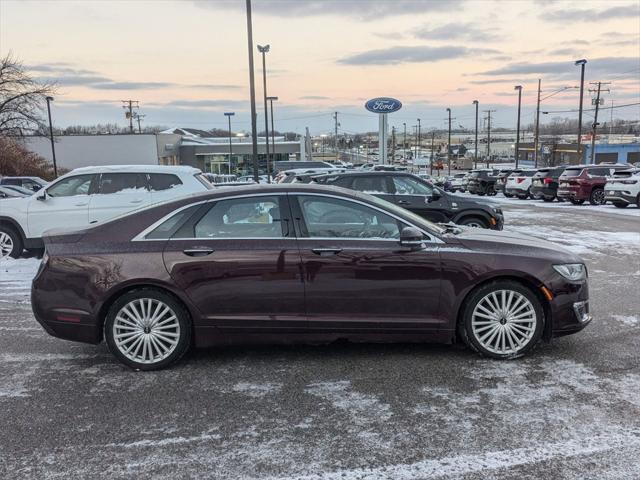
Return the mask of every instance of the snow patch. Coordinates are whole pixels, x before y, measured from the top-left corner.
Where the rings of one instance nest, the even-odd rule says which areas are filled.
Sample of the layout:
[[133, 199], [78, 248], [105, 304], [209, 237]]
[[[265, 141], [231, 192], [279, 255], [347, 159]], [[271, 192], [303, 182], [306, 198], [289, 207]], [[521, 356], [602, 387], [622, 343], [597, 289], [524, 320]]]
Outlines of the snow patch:
[[640, 316], [634, 316], [616, 315], [612, 315], [612, 318], [624, 324], [625, 325], [633, 327], [638, 326], [640, 325]]

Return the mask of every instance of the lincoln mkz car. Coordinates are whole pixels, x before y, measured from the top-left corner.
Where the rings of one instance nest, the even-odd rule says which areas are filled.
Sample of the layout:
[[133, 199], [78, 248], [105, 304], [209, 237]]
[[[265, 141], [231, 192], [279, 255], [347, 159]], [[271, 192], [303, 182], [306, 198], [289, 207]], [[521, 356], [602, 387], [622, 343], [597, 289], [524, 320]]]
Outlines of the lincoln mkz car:
[[577, 332], [590, 321], [586, 267], [580, 258], [548, 242], [510, 233], [432, 223], [400, 207], [373, 196], [336, 187], [294, 184], [227, 187], [147, 208], [78, 232], [51, 232], [44, 237], [46, 250], [32, 286], [32, 304], [36, 319], [51, 335], [70, 340], [96, 344], [105, 339], [111, 352], [126, 365], [139, 370], [161, 369], [178, 360], [189, 348], [240, 343], [325, 343], [340, 340], [359, 342], [462, 342], [484, 355], [500, 359], [521, 356], [542, 340]]

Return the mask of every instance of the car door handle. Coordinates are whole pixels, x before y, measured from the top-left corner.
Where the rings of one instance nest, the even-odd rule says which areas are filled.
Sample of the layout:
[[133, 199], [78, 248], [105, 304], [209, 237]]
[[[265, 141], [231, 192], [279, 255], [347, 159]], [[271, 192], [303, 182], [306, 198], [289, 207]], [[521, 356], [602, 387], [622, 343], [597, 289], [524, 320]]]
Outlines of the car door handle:
[[134, 204], [138, 204], [143, 202], [143, 199], [135, 199], [137, 200], [132, 200], [130, 203]]
[[85, 203], [76, 203], [75, 206], [87, 206], [88, 204], [88, 202], [83, 202]]
[[313, 251], [313, 253], [318, 255], [323, 256], [335, 255], [339, 253], [344, 249], [340, 248], [315, 248], [311, 250]]
[[397, 202], [399, 203], [397, 204], [402, 205], [410, 205], [410, 202], [405, 200], [401, 200]]
[[183, 250], [183, 253], [189, 256], [196, 257], [202, 256], [206, 256], [214, 252], [214, 250], [210, 248], [202, 247], [203, 248], [199, 248], [187, 249]]

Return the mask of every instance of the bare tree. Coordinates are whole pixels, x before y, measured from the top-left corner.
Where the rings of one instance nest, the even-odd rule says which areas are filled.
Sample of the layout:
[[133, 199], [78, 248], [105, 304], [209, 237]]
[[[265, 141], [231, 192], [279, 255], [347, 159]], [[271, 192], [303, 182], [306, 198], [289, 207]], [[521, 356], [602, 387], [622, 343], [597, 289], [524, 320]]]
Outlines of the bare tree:
[[48, 127], [44, 118], [46, 97], [55, 94], [55, 85], [47, 83], [41, 83], [26, 73], [21, 62], [10, 53], [0, 59], [0, 135], [7, 136], [20, 136], [39, 131], [47, 131]]

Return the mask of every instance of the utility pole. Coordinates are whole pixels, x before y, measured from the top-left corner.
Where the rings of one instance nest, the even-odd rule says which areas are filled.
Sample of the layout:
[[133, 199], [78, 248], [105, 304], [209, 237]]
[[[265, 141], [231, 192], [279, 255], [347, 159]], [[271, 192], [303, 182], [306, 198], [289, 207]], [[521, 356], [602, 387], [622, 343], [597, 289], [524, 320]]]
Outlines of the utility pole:
[[488, 119], [487, 128], [487, 150], [486, 167], [489, 168], [490, 164], [490, 145], [491, 139], [490, 135], [491, 131], [491, 113], [496, 111], [494, 110], [486, 110], [483, 112], [487, 113], [487, 121]]
[[431, 140], [431, 146], [430, 165], [430, 173], [432, 176], [433, 172], [434, 150], [435, 131], [432, 131]]
[[474, 168], [477, 169], [478, 153], [478, 112], [479, 104], [478, 100], [474, 100], [472, 104], [475, 104], [475, 143], [474, 164]]
[[247, 33], [248, 37], [248, 56], [249, 64], [250, 86], [251, 119], [252, 125], [252, 157], [254, 182], [259, 183], [258, 147], [257, 142], [257, 117], [255, 99], [255, 84], [254, 73], [253, 50], [252, 25], [251, 0], [246, 0]]
[[136, 113], [134, 115], [137, 121], [138, 127], [138, 133], [140, 134], [142, 133], [141, 128], [141, 120], [147, 115], [143, 114]]
[[538, 79], [537, 105], [536, 110], [536, 122], [535, 126], [534, 149], [534, 167], [537, 168], [538, 164], [539, 139], [539, 120], [540, 114], [541, 92], [541, 79]]
[[583, 99], [584, 84], [584, 80], [586, 59], [576, 60], [574, 64], [577, 66], [580, 65], [581, 67], [581, 74], [580, 93], [579, 106], [578, 127], [577, 148], [576, 152], [579, 159], [580, 159], [581, 134], [582, 128]]
[[518, 85], [513, 88], [518, 91], [518, 99], [517, 122], [516, 140], [515, 147], [515, 166], [517, 170], [519, 162], [520, 138], [520, 126], [521, 106], [521, 102], [522, 86]]
[[334, 125], [334, 146], [335, 150], [336, 160], [337, 162], [339, 160], [338, 143], [338, 125], [339, 127], [338, 118], [338, 113], [337, 111], [333, 113]]
[[271, 183], [270, 167], [269, 156], [270, 152], [269, 147], [269, 127], [268, 118], [267, 97], [266, 74], [266, 53], [268, 53], [270, 49], [270, 45], [260, 46], [262, 45], [257, 45], [258, 51], [262, 54], [263, 74], [263, 89], [264, 105], [265, 127], [266, 160], [267, 182]]
[[134, 132], [133, 122], [134, 118], [134, 114], [133, 110], [139, 108], [139, 102], [134, 100], [122, 100], [123, 105], [122, 106], [125, 110], [125, 118], [129, 120], [129, 125], [130, 133], [133, 134]]
[[[592, 125], [591, 151], [590, 153], [591, 155], [590, 163], [594, 165], [595, 153], [595, 142], [597, 130], [598, 122], [598, 117], [600, 101], [601, 87], [603, 84], [602, 82], [589, 82], [593, 85], [597, 84], [597, 90], [590, 89], [589, 92], [597, 92], [595, 103], [595, 110], [594, 121]], [[609, 85], [611, 82], [607, 82], [603, 85]], [[609, 88], [604, 91], [609, 92]]]
[[452, 174], [451, 173], [451, 164], [450, 160], [451, 146], [451, 109], [447, 107], [448, 117], [448, 134], [447, 153], [448, 175]]
[[414, 165], [418, 155], [417, 132], [418, 132], [418, 127], [419, 126], [415, 125], [413, 127], [415, 130], [415, 137], [414, 137], [416, 140], [414, 146], [415, 153], [414, 156]]
[[228, 126], [229, 148], [228, 169], [228, 174], [231, 174], [232, 160], [232, 140], [231, 121], [231, 117], [235, 115], [235, 112], [225, 112], [224, 115], [228, 117]]
[[54, 98], [50, 96], [47, 96], [46, 99], [48, 115], [49, 123], [50, 143], [51, 141], [52, 156], [54, 173], [54, 177], [57, 178], [58, 174], [57, 173], [57, 164], [55, 150], [55, 143], [52, 122], [52, 118], [51, 113], [50, 102], [54, 100]]

